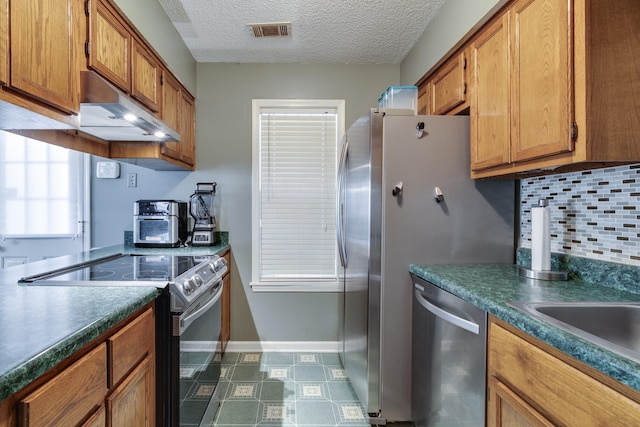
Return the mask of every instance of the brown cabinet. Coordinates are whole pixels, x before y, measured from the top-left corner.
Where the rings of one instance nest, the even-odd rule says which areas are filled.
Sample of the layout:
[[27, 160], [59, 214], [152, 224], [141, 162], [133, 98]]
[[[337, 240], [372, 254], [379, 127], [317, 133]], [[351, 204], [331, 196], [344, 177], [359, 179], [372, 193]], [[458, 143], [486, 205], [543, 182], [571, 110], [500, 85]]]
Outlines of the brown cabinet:
[[640, 100], [631, 90], [640, 80], [640, 68], [627, 59], [640, 56], [640, 47], [634, 35], [640, 24], [640, 5], [635, 0], [623, 0], [613, 8], [601, 1], [576, 0], [565, 2], [550, 0], [517, 0], [512, 2], [471, 39], [472, 73], [471, 129], [472, 177], [541, 175], [547, 170], [558, 172], [585, 169], [640, 161], [640, 146], [637, 142], [640, 124], [633, 112], [640, 111]]
[[223, 277], [222, 309], [222, 330], [221, 332], [222, 348], [223, 353], [230, 339], [230, 301], [231, 297], [230, 264], [230, 252], [228, 251], [223, 256], [227, 262], [227, 273]]
[[126, 319], [23, 389], [0, 403], [0, 427], [29, 426], [72, 426], [81, 425], [86, 427], [109, 426], [155, 426], [155, 318], [153, 304]]
[[488, 339], [488, 371], [487, 426], [553, 426], [557, 425], [578, 426], [623, 426], [636, 425], [640, 417], [640, 393], [596, 371], [592, 368], [537, 340], [509, 325], [490, 316]]
[[12, 1], [9, 8], [9, 56], [5, 50], [2, 60], [9, 58], [9, 71], [5, 62], [3, 72], [9, 76], [8, 86], [18, 92], [67, 114], [77, 114], [79, 110], [80, 65], [77, 59], [78, 47], [78, 39], [83, 38], [82, 29], [78, 18], [82, 13], [82, 0], [43, 0], [41, 1]]
[[147, 355], [136, 367], [132, 373], [128, 375], [122, 384], [116, 388], [113, 392], [107, 399], [107, 425], [110, 427], [127, 426], [136, 427], [148, 427], [155, 426], [155, 405], [149, 404], [155, 400], [154, 377], [153, 360], [151, 355]]
[[425, 115], [429, 114], [429, 103], [428, 90], [428, 86], [427, 82], [423, 82], [425, 83], [420, 84], [418, 88], [418, 99], [417, 103], [418, 103], [417, 107], [418, 109], [417, 113], [420, 115]]
[[18, 425], [27, 427], [65, 425], [71, 426], [76, 425], [81, 421], [97, 406], [101, 404], [107, 391], [107, 358], [106, 345], [103, 343], [42, 386], [20, 400], [18, 404], [19, 418]]
[[429, 114], [439, 115], [448, 114], [455, 114], [468, 107], [467, 100], [467, 62], [465, 52], [461, 52], [445, 62], [431, 78], [427, 82], [427, 91], [429, 98]]
[[132, 37], [126, 23], [108, 2], [99, 0], [89, 1], [90, 8], [88, 24], [89, 24], [88, 57], [88, 67], [96, 71], [113, 84], [127, 93], [131, 93], [131, 55]]
[[9, 40], [8, 13], [8, 0], [0, 0], [0, 85], [5, 85], [8, 83], [9, 75], [9, 48], [8, 44]]
[[509, 11], [511, 28], [510, 43], [512, 49], [513, 67], [511, 74], [512, 94], [513, 104], [511, 122], [512, 130], [512, 146], [511, 159], [515, 162], [572, 151], [573, 143], [571, 128], [574, 118], [573, 98], [572, 39], [571, 34], [573, 17], [568, 1], [546, 0], [518, 0]]
[[166, 156], [170, 157], [191, 166], [195, 165], [195, 100], [187, 91], [183, 89], [179, 82], [168, 73], [163, 71], [162, 86], [162, 106], [161, 113], [162, 119], [179, 132], [181, 136], [180, 142], [164, 142], [161, 153]]
[[159, 111], [160, 62], [137, 36], [134, 31], [116, 8], [107, 0], [96, 0], [89, 3], [91, 4], [88, 22], [89, 28], [88, 66], [96, 71], [112, 83], [128, 93], [154, 113]]
[[159, 62], [151, 52], [139, 41], [134, 38], [132, 49], [132, 96], [142, 103], [155, 113], [159, 111], [160, 75], [161, 71]]
[[471, 70], [470, 95], [472, 107], [470, 116], [471, 170], [475, 171], [510, 163], [510, 110], [511, 102], [509, 78], [510, 70], [509, 37], [509, 23], [508, 14], [505, 14], [485, 30], [472, 43], [470, 47], [470, 66]]

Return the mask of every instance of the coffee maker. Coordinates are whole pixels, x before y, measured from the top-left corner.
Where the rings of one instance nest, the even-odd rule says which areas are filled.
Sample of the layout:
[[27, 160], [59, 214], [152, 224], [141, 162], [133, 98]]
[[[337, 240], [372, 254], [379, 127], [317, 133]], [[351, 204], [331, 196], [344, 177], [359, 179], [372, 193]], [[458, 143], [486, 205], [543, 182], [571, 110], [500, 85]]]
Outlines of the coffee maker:
[[216, 221], [212, 211], [213, 198], [215, 194], [217, 183], [214, 182], [210, 183], [196, 183], [196, 191], [190, 196], [190, 214], [194, 219], [194, 223], [191, 240], [191, 246], [210, 246], [216, 244]]

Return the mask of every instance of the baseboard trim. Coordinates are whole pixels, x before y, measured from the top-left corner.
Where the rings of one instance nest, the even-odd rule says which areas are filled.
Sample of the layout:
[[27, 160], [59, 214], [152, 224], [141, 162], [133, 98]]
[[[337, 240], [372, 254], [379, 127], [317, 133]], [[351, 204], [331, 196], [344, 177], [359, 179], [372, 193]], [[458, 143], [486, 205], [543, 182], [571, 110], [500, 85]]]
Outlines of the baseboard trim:
[[230, 352], [305, 352], [328, 353], [337, 353], [341, 351], [342, 343], [338, 341], [229, 341], [225, 351]]

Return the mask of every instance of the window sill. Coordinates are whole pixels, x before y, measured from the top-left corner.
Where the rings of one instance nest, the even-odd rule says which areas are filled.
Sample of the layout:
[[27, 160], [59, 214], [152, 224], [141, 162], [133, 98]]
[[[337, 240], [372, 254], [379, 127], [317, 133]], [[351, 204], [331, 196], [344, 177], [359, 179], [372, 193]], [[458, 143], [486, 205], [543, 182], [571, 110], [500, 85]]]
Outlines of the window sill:
[[335, 281], [333, 282], [251, 282], [250, 285], [253, 292], [276, 292], [285, 293], [289, 292], [294, 293], [305, 293], [309, 292], [322, 293], [336, 293], [343, 292], [343, 286], [342, 282]]

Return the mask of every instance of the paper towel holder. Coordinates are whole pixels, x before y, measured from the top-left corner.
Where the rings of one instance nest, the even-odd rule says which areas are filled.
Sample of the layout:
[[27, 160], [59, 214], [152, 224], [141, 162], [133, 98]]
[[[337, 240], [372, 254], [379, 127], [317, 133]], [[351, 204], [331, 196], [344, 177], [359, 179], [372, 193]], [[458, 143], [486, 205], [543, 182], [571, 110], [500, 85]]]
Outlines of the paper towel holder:
[[568, 272], [564, 271], [542, 270], [536, 271], [520, 266], [519, 269], [519, 276], [539, 280], [544, 280], [551, 281], [555, 280], [560, 281], [568, 281]]

